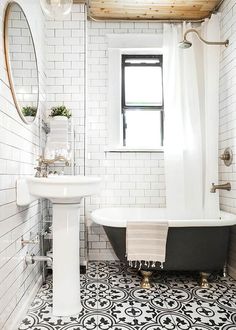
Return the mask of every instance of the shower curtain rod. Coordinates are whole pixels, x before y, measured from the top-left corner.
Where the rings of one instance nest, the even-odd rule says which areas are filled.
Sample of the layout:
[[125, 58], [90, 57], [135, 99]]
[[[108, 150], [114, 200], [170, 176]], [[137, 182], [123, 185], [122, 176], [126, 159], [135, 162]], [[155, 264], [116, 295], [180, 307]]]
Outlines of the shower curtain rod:
[[96, 18], [88, 14], [88, 18], [92, 21], [97, 22], [102, 22], [106, 21], [107, 22], [131, 22], [131, 23], [133, 22], [138, 23], [136, 22], [149, 23], [179, 23], [183, 22], [200, 23], [204, 22], [204, 19], [194, 20], [181, 20], [183, 19], [177, 20], [168, 20], [152, 19], [148, 20], [144, 19], [134, 20], [121, 19], [113, 18], [115, 19], [108, 18], [110, 19], [104, 18]]
[[[200, 23], [204, 22], [205, 19], [160, 19], [153, 19], [145, 20], [147, 19], [131, 20], [124, 19], [110, 18], [108, 19], [104, 17], [99, 18], [93, 17], [90, 13], [90, 0], [86, 0], [85, 3], [85, 4], [87, 7], [87, 15], [89, 19], [95, 22], [102, 22], [100, 21], [112, 22], [116, 21], [117, 22], [129, 22], [127, 21], [133, 22], [131, 21], [140, 22], [145, 22], [168, 23], [178, 23], [185, 22], [196, 23]], [[210, 13], [209, 18], [211, 15], [212, 14], [218, 12], [219, 9], [225, 0], [221, 0], [216, 6]]]
[[218, 11], [225, 0], [221, 0], [216, 6], [213, 11], [213, 13], [219, 12]]

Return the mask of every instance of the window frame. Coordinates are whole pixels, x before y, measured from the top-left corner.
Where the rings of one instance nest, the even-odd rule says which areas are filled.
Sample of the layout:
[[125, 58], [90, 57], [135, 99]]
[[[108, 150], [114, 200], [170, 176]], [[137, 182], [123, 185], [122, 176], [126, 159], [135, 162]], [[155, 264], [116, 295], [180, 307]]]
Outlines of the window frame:
[[[138, 111], [143, 110], [160, 111], [160, 116], [161, 124], [160, 122], [161, 138], [161, 147], [163, 147], [164, 141], [164, 102], [163, 79], [163, 55], [161, 54], [121, 54], [121, 105], [122, 123], [123, 125], [122, 130], [123, 136], [122, 138], [123, 146], [126, 147], [126, 132], [127, 128], [126, 119], [126, 111]], [[134, 67], [141, 67], [145, 66], [152, 67], [161, 67], [162, 81], [162, 104], [159, 106], [152, 105], [152, 106], [135, 105], [129, 106], [126, 105], [125, 96], [125, 67], [129, 66]], [[158, 59], [160, 63], [126, 63], [126, 59]]]

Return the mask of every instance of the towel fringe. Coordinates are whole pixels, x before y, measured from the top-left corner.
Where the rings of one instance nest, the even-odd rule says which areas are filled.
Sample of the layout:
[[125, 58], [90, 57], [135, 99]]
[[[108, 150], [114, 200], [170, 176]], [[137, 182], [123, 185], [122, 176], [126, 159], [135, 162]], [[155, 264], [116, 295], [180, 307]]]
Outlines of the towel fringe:
[[[148, 268], [158, 268], [158, 266], [159, 262], [157, 261], [153, 261], [137, 260], [127, 260], [129, 267], [136, 268], [138, 268], [138, 270], [141, 270], [142, 266], [143, 265]], [[162, 270], [164, 267], [164, 262], [160, 262], [160, 266], [159, 266]]]

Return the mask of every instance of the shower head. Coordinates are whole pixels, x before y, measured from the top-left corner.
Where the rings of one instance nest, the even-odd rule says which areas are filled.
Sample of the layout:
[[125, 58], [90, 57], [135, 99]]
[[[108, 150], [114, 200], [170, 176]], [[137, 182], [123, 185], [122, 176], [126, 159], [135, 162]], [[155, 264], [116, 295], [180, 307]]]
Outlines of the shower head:
[[179, 47], [183, 49], [186, 49], [191, 47], [192, 45], [193, 44], [189, 41], [185, 39], [183, 41], [179, 42]]
[[192, 44], [191, 42], [187, 40], [186, 35], [187, 37], [187, 34], [192, 32], [196, 33], [199, 39], [203, 42], [208, 45], [224, 45], [226, 48], [229, 44], [229, 40], [223, 41], [224, 42], [219, 41], [215, 42], [208, 41], [202, 38], [198, 31], [195, 29], [188, 29], [184, 34], [183, 41], [180, 42], [179, 45], [180, 48], [185, 49], [189, 48], [193, 45]]

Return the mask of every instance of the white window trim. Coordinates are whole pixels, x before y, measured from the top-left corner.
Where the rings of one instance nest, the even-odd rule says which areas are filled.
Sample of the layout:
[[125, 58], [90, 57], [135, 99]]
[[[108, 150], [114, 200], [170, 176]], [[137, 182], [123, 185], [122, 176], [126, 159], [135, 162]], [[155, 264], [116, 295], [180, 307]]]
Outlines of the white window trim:
[[137, 147], [133, 148], [123, 146], [122, 136], [123, 138], [123, 127], [121, 107], [121, 58], [123, 54], [159, 55], [163, 54], [162, 43], [162, 34], [154, 35], [138, 34], [126, 35], [115, 34], [117, 35], [107, 35], [108, 41], [108, 108], [108, 146], [105, 147], [104, 152], [163, 152], [163, 148], [161, 145], [158, 149], [148, 148], [141, 148]]

